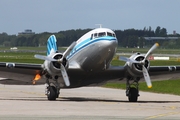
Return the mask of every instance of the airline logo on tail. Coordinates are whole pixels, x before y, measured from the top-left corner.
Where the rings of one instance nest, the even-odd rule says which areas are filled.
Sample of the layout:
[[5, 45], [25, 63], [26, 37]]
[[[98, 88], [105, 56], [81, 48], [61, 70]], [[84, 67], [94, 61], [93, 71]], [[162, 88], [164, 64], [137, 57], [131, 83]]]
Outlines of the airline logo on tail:
[[58, 50], [57, 47], [56, 41], [57, 42], [55, 35], [51, 35], [48, 40], [47, 43], [47, 56], [51, 54], [52, 52], [54, 53]]

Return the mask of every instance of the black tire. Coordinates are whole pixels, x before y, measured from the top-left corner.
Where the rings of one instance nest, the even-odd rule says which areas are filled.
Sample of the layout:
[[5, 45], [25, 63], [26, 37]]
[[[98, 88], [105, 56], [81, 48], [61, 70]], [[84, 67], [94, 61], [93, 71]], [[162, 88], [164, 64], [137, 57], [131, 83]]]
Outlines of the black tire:
[[48, 92], [47, 96], [48, 100], [56, 100], [57, 95], [57, 91], [55, 87], [53, 86], [49, 86], [48, 88]]
[[60, 93], [60, 89], [59, 92], [57, 90], [56, 98], [59, 98]]
[[130, 103], [131, 102], [137, 102], [139, 94], [138, 96], [138, 90], [137, 89], [132, 87], [131, 89], [130, 87], [128, 98]]

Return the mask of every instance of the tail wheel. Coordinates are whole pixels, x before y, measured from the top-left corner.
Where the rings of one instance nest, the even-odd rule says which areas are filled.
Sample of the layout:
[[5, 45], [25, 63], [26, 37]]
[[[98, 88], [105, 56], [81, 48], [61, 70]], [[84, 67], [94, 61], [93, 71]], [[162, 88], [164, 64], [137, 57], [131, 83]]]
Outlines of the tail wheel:
[[139, 94], [138, 96], [138, 90], [136, 88], [132, 87], [131, 89], [130, 87], [128, 98], [130, 103], [131, 102], [137, 102]]
[[48, 100], [56, 100], [57, 96], [57, 91], [55, 87], [53, 86], [49, 86], [48, 88], [48, 92], [47, 96]]

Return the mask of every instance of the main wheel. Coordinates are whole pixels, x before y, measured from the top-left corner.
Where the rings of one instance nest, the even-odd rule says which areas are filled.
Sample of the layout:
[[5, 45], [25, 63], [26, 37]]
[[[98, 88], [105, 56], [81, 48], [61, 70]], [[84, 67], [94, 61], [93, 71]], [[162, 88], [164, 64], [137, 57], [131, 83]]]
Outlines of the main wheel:
[[55, 87], [54, 86], [50, 86], [49, 85], [48, 90], [47, 96], [48, 100], [56, 100], [57, 96], [57, 91]]
[[[59, 98], [60, 90], [61, 89], [57, 89], [56, 99], [57, 98]], [[58, 90], [59, 90], [59, 91], [58, 92]]]
[[138, 94], [138, 90], [137, 89], [132, 87], [131, 89], [130, 87], [128, 98], [130, 103], [131, 102], [137, 102], [138, 97], [139, 95]]

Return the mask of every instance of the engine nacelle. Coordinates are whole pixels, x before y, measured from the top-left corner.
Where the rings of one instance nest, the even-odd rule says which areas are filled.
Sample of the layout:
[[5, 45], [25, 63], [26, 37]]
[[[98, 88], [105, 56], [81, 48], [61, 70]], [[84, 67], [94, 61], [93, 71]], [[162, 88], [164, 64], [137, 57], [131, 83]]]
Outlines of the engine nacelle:
[[[126, 62], [126, 66], [128, 74], [133, 77], [142, 77], [143, 75], [142, 68], [142, 64], [138, 63]], [[140, 61], [144, 60], [145, 57], [143, 57], [145, 56], [139, 53], [136, 53], [132, 55], [129, 59], [132, 59], [136, 61]], [[145, 66], [147, 70], [149, 70], [150, 64], [149, 60], [145, 60], [145, 62], [144, 66]]]
[[[61, 66], [62, 65], [60, 64], [64, 65], [65, 69], [68, 69], [69, 64], [66, 58], [63, 58], [62, 63], [61, 64], [57, 61], [47, 61], [47, 59], [44, 63], [45, 70], [46, 70], [49, 75], [53, 77], [54, 75], [54, 77], [57, 76], [55, 77], [61, 76], [61, 68], [60, 70]], [[51, 56], [49, 56], [55, 59], [60, 59], [64, 56], [63, 55], [62, 53], [56, 53]]]

